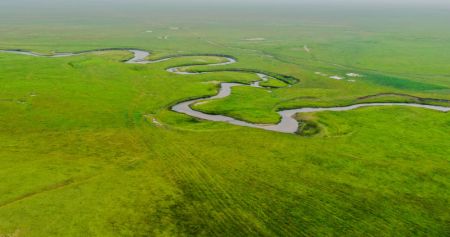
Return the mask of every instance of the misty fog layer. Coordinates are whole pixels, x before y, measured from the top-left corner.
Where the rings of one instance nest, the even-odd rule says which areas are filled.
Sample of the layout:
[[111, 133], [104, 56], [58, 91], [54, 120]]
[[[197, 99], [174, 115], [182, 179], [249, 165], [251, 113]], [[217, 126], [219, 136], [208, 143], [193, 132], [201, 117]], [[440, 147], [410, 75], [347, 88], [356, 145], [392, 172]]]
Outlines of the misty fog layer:
[[386, 14], [396, 15], [395, 11], [408, 11], [414, 14], [431, 10], [447, 14], [450, 14], [450, 0], [79, 0], [75, 1], [65, 0], [0, 0], [0, 20], [7, 20], [13, 18], [26, 18], [30, 16], [35, 18], [54, 17], [80, 17], [100, 15], [130, 18], [132, 14], [164, 17], [172, 14], [201, 15], [213, 17], [217, 14], [229, 14], [232, 18], [234, 13], [245, 14], [250, 18], [259, 14], [270, 14], [279, 16], [310, 15], [318, 14], [323, 15], [367, 15]]
[[65, 0], [1, 0], [0, 5], [2, 7], [45, 7], [82, 6], [80, 5], [89, 6], [103, 5], [108, 7], [121, 6], [146, 6], [175, 7], [176, 5], [185, 7], [195, 5], [195, 7], [208, 6], [250, 6], [254, 7], [267, 6], [297, 5], [299, 6], [310, 5], [333, 6], [348, 6], [371, 7], [375, 6], [386, 7], [398, 6], [405, 7], [412, 7], [416, 6], [425, 7], [435, 7], [450, 6], [450, 1], [446, 0], [79, 0], [75, 1]]

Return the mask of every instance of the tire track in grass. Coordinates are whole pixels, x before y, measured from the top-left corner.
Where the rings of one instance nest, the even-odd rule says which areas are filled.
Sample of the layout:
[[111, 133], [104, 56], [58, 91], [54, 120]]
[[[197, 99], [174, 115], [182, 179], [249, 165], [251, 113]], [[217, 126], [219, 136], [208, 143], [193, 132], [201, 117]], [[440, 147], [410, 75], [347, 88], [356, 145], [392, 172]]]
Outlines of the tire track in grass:
[[[257, 207], [242, 202], [237, 193], [230, 194], [224, 184], [230, 186], [230, 181], [222, 176], [218, 176], [207, 171], [205, 162], [195, 158], [199, 156], [184, 147], [182, 142], [178, 143], [174, 142], [175, 153], [165, 154], [172, 159], [177, 160], [183, 160], [183, 166], [174, 166], [168, 167], [170, 177], [175, 186], [179, 187], [183, 201], [177, 201], [181, 204], [176, 206], [172, 210], [173, 219], [179, 219], [180, 228], [184, 228], [191, 225], [205, 225], [214, 231], [215, 235], [220, 235], [224, 233], [229, 233], [233, 229], [239, 229], [244, 230], [247, 235], [257, 234], [264, 235], [270, 235], [266, 228], [259, 228], [264, 225], [263, 221], [255, 222], [258, 218], [253, 214], [257, 212]], [[192, 216], [205, 216], [201, 219], [215, 219], [216, 223], [211, 223], [200, 221]], [[220, 210], [211, 212], [209, 210]], [[191, 209], [191, 213], [187, 212]], [[180, 217], [185, 216], [185, 219]]]
[[0, 203], [0, 208], [2, 208], [27, 199], [32, 198], [38, 195], [56, 190], [62, 189], [67, 187], [80, 185], [87, 182], [98, 175], [91, 176], [90, 177], [80, 179], [77, 183], [77, 180], [73, 178], [67, 179], [63, 181], [50, 185], [47, 186], [37, 190], [24, 194], [6, 201], [2, 203]]
[[[251, 199], [241, 198], [244, 195], [248, 196], [246, 192], [238, 193], [229, 193], [223, 185], [216, 185], [222, 183], [228, 186], [233, 185], [233, 179], [229, 179], [221, 175], [217, 176], [217, 175], [212, 176], [208, 173], [203, 161], [189, 160], [196, 164], [191, 167], [201, 168], [193, 172], [188, 170], [182, 179], [191, 178], [193, 176], [200, 177], [206, 185], [198, 185], [198, 181], [194, 187], [195, 192], [201, 193], [206, 196], [210, 197], [206, 201], [214, 200], [213, 205], [218, 206], [226, 215], [228, 222], [232, 222], [236, 225], [248, 230], [247, 234], [260, 234], [270, 236], [275, 234], [280, 235], [284, 235], [287, 233], [293, 234], [297, 231], [289, 227], [288, 229], [282, 227], [283, 219], [280, 214], [254, 205], [250, 200], [255, 200], [254, 204], [258, 200], [258, 196], [250, 195]], [[196, 157], [194, 153], [189, 152], [190, 156]], [[274, 220], [282, 222], [276, 224], [273, 223]], [[213, 186], [218, 187], [218, 189], [208, 188]], [[223, 227], [227, 229], [229, 227], [225, 226]], [[215, 185], [208, 185], [208, 183], [213, 184]]]
[[377, 94], [369, 95], [356, 98], [359, 100], [363, 100], [367, 99], [376, 98], [387, 96], [397, 96], [414, 99], [415, 100], [422, 103], [431, 102], [435, 102], [450, 103], [450, 100], [445, 99], [427, 98], [417, 96], [401, 93], [379, 93]]
[[[233, 201], [232, 195], [227, 192], [222, 186], [222, 181], [217, 180], [217, 177], [213, 177], [207, 172], [203, 163], [189, 159], [190, 164], [187, 168], [185, 162], [183, 167], [177, 167], [175, 171], [177, 178], [177, 184], [183, 192], [183, 196], [188, 198], [188, 203], [192, 204], [196, 207], [198, 207], [195, 203], [200, 204], [200, 207], [206, 207], [209, 205], [203, 206], [209, 203], [215, 209], [221, 211], [225, 218], [221, 221], [219, 225], [211, 226], [211, 223], [201, 223], [210, 226], [210, 229], [215, 229], [216, 234], [225, 233], [231, 227], [225, 223], [234, 223], [231, 225], [239, 226], [239, 228], [248, 230], [250, 226], [244, 225], [249, 221], [241, 215], [236, 213], [236, 205], [238, 202]], [[192, 153], [179, 155], [184, 158], [187, 156], [194, 157]], [[245, 231], [250, 235], [251, 231]], [[206, 213], [208, 216], [212, 213]]]

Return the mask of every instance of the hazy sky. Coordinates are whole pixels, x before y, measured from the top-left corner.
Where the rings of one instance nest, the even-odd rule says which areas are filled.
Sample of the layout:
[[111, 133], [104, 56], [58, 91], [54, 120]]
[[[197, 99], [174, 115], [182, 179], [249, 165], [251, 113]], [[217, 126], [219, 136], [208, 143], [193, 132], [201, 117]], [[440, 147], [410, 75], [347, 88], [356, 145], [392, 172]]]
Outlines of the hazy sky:
[[[185, 2], [209, 2], [232, 3], [272, 3], [276, 4], [285, 3], [328, 3], [351, 4], [368, 4], [366, 3], [373, 4], [421, 4], [425, 5], [430, 4], [450, 4], [450, 0], [189, 0], [185, 0]], [[121, 1], [119, 0], [104, 0], [107, 1]], [[177, 1], [175, 0], [167, 0], [170, 1]]]
[[408, 9], [412, 8], [420, 10], [430, 8], [445, 12], [450, 11], [450, 0], [0, 0], [0, 12], [8, 13], [17, 10], [25, 9], [36, 12], [37, 10], [58, 11], [73, 11], [77, 9], [96, 11], [94, 9], [113, 9], [120, 10], [132, 9], [146, 11], [157, 11], [158, 8], [169, 10], [187, 10], [191, 9], [204, 10], [219, 10], [232, 9], [244, 11], [251, 11], [256, 8], [277, 9], [288, 9], [291, 11], [301, 10], [307, 7], [313, 7], [317, 9], [337, 10], [356, 9], [373, 11], [377, 9]]
[[[342, 4], [363, 5], [367, 4], [374, 5], [418, 5], [416, 4], [425, 5], [450, 5], [450, 0], [77, 0], [78, 3], [84, 2], [109, 3], [123, 3], [127, 4], [140, 3], [160, 3], [170, 4], [177, 3], [190, 4], [194, 3], [215, 4], [289, 4]], [[60, 4], [66, 2], [70, 2], [73, 0], [1, 0], [0, 3], [7, 4], [13, 4], [15, 5], [23, 3], [43, 3], [41, 2]]]
[[18, 22], [42, 24], [47, 23], [55, 23], [71, 21], [81, 25], [88, 25], [94, 22], [102, 22], [106, 24], [117, 24], [117, 22], [161, 22], [165, 19], [169, 21], [178, 21], [182, 23], [186, 21], [199, 22], [210, 22], [222, 20], [229, 22], [234, 21], [240, 24], [244, 18], [246, 22], [259, 23], [263, 21], [271, 22], [277, 20], [300, 22], [305, 20], [331, 22], [337, 19], [343, 21], [347, 20], [352, 22], [373, 21], [384, 22], [389, 25], [393, 21], [401, 21], [408, 22], [412, 19], [428, 19], [433, 18], [436, 22], [445, 24], [450, 16], [450, 0], [0, 0], [0, 24], [13, 24]]
[[[334, 5], [366, 5], [389, 6], [413, 6], [417, 5], [422, 6], [450, 6], [450, 0], [147, 0], [146, 2], [172, 2], [195, 3], [201, 3], [210, 4], [212, 3], [228, 5], [233, 4], [255, 4], [259, 5], [263, 4], [265, 5], [272, 4], [276, 5], [289, 4], [302, 5], [300, 4], [317, 5], [329, 4]], [[123, 1], [121, 0], [103, 0], [106, 1]]]

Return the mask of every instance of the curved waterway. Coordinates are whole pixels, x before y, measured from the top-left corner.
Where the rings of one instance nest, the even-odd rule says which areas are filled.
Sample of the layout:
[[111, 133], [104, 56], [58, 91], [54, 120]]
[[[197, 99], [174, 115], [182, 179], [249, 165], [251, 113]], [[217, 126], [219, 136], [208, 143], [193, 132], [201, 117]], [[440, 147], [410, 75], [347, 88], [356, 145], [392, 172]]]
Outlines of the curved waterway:
[[[256, 124], [243, 121], [230, 117], [222, 115], [216, 115], [208, 114], [192, 109], [191, 106], [199, 101], [212, 100], [228, 97], [231, 93], [233, 87], [240, 86], [247, 86], [259, 88], [266, 88], [260, 85], [260, 82], [266, 81], [271, 77], [265, 74], [257, 73], [260, 80], [253, 82], [249, 85], [240, 83], [220, 83], [220, 89], [217, 95], [211, 97], [189, 100], [174, 105], [171, 109], [176, 112], [181, 113], [197, 118], [211, 121], [224, 122], [235, 125], [255, 128], [284, 133], [293, 133], [297, 132], [299, 126], [297, 120], [293, 117], [299, 113], [305, 113], [327, 111], [347, 111], [365, 107], [392, 106], [404, 106], [421, 108], [444, 112], [450, 112], [450, 107], [409, 103], [371, 103], [357, 104], [348, 106], [336, 107], [312, 108], [303, 108], [278, 111], [278, 113], [281, 117], [279, 124]], [[125, 62], [131, 64], [148, 64], [161, 62], [184, 56], [178, 56], [165, 58], [157, 60], [146, 60], [151, 53], [147, 51], [134, 49], [115, 49], [118, 50], [126, 50], [133, 53], [133, 57]], [[51, 55], [47, 55], [19, 50], [0, 50], [0, 52], [18, 54], [39, 57], [50, 57], [55, 58], [73, 56], [93, 51], [89, 51], [77, 53], [56, 53]], [[187, 72], [182, 70], [188, 66], [178, 67], [168, 68], [167, 71], [175, 74], [188, 75], [204, 74], [210, 72]], [[204, 66], [221, 66], [236, 63], [236, 59], [229, 57], [219, 56], [227, 60], [221, 63], [207, 64]], [[213, 55], [204, 55], [207, 56], [215, 56]]]

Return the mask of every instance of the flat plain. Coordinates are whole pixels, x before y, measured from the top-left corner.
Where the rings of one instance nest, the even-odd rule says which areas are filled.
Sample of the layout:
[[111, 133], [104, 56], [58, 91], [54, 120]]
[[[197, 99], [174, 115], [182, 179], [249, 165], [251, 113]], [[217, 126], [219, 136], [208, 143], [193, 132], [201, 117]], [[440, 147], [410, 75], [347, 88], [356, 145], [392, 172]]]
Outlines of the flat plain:
[[[145, 65], [124, 64], [133, 54], [123, 50], [109, 50], [59, 58], [36, 57], [0, 52], [0, 236], [448, 236], [450, 232], [450, 114], [426, 109], [395, 106], [363, 108], [344, 112], [321, 112], [296, 115], [301, 128], [297, 134], [286, 134], [202, 120], [171, 111], [170, 107], [181, 101], [215, 95], [220, 81], [249, 84], [258, 79], [255, 74], [228, 70], [257, 70], [291, 76], [300, 80], [290, 85], [275, 78], [263, 83], [271, 88], [236, 87], [229, 97], [194, 105], [195, 110], [229, 116], [253, 123], [278, 123], [278, 110], [306, 107], [330, 107], [372, 102], [401, 102], [450, 106], [450, 14], [442, 10], [415, 9], [383, 11], [304, 9], [264, 8], [203, 10], [197, 7], [151, 10], [126, 6], [110, 8], [94, 5], [89, 10], [32, 8], [10, 10], [0, 7], [0, 49], [19, 49], [48, 54], [112, 48], [133, 48], [151, 51], [150, 60], [176, 55], [193, 55]], [[167, 68], [192, 64], [185, 71], [217, 71], [212, 73], [195, 75], [178, 75], [167, 72]], [[238, 59], [236, 64], [213, 67], [204, 64], [223, 62], [223, 58], [209, 55], [230, 55]]]

